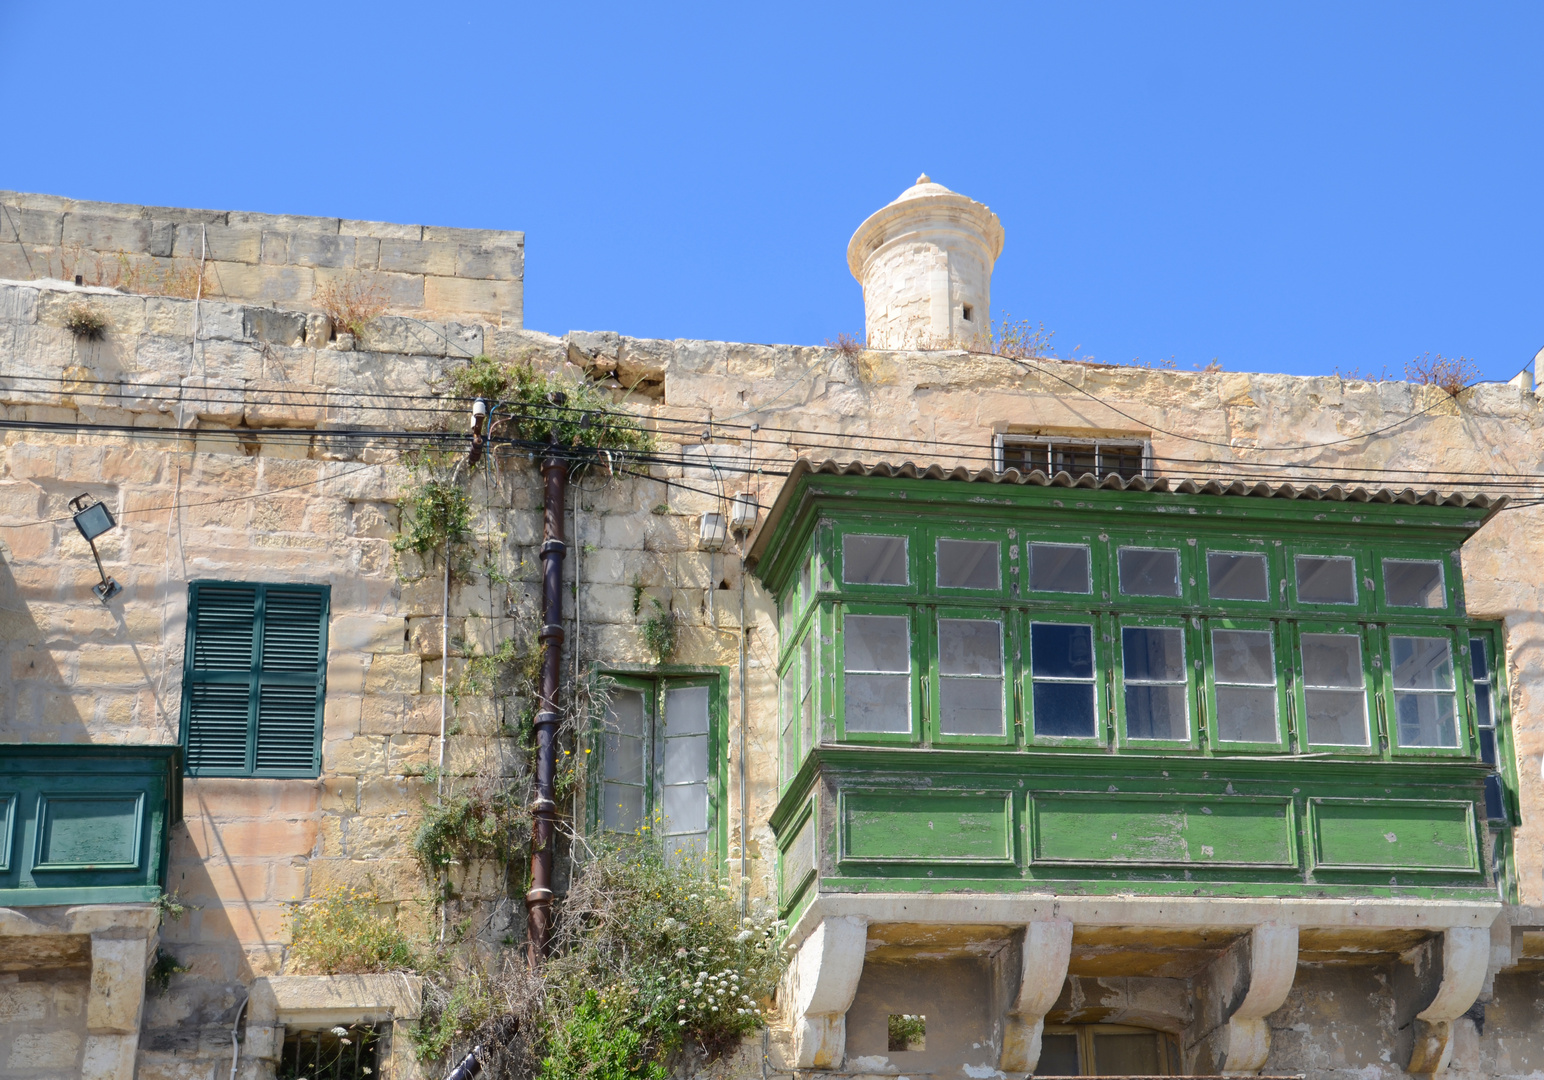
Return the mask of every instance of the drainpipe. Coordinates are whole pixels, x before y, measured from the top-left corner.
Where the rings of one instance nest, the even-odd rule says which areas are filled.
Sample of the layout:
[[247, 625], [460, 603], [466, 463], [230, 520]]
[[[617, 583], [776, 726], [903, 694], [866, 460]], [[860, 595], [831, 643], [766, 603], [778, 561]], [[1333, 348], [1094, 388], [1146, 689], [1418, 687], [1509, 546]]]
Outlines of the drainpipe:
[[[527, 961], [532, 970], [539, 966], [545, 954], [551, 931], [552, 879], [555, 820], [554, 790], [557, 728], [559, 724], [558, 697], [564, 633], [562, 626], [562, 567], [566, 547], [563, 537], [568, 465], [560, 449], [558, 434], [554, 427], [541, 467], [544, 489], [544, 527], [542, 547], [544, 624], [539, 637], [544, 649], [535, 728], [537, 746], [536, 791], [532, 806], [532, 883], [527, 896], [529, 935]], [[553, 393], [548, 400], [559, 408], [566, 403], [565, 395]]]

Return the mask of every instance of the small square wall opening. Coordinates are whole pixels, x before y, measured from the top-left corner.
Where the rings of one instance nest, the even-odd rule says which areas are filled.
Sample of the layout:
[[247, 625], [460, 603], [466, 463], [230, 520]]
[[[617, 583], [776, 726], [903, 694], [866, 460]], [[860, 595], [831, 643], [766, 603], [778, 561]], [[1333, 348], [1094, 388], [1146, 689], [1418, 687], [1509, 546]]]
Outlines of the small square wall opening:
[[922, 1014], [888, 1014], [888, 1050], [892, 1052], [921, 1051], [926, 1050], [926, 1016]]
[[964, 321], [973, 321], [973, 306], [969, 304], [964, 304], [962, 308], [962, 314]]

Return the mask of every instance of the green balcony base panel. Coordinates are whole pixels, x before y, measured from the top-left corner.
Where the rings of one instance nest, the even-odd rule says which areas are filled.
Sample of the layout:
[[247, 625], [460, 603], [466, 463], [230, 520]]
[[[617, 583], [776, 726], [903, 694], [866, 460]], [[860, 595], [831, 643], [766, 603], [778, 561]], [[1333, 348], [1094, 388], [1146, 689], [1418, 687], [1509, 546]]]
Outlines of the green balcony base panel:
[[858, 892], [1123, 894], [1164, 896], [1490, 899], [1497, 893], [1487, 869], [1489, 833], [1482, 819], [1483, 769], [1467, 762], [1327, 762], [1322, 760], [1133, 758], [1104, 754], [822, 748], [811, 755], [771, 819], [779, 839], [781, 902], [788, 913], [803, 902], [812, 886], [818, 894]]
[[81, 888], [48, 888], [0, 889], [0, 908], [14, 908], [47, 906], [148, 903], [155, 903], [162, 894], [162, 887], [158, 885], [89, 887]]

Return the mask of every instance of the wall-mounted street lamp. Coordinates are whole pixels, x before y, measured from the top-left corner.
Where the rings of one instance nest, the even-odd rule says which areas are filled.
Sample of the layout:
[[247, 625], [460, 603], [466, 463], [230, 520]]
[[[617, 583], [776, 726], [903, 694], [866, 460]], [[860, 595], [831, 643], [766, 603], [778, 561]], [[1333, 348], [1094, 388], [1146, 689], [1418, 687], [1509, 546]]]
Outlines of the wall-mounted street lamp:
[[87, 492], [71, 500], [69, 505], [74, 512], [74, 521], [79, 531], [90, 547], [101, 578], [100, 583], [92, 587], [93, 593], [105, 604], [123, 590], [121, 585], [105, 574], [95, 543], [96, 538], [116, 527], [116, 522], [104, 503], [94, 500]]

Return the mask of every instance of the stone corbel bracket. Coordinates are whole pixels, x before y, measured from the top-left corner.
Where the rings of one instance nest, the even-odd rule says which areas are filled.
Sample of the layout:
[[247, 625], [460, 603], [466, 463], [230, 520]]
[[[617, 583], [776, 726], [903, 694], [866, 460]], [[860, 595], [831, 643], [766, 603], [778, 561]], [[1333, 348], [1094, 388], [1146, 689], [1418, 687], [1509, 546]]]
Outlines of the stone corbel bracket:
[[1406, 1071], [1415, 1076], [1435, 1077], [1446, 1069], [1452, 1055], [1454, 1022], [1473, 1006], [1483, 988], [1490, 959], [1491, 943], [1489, 930], [1475, 927], [1450, 927], [1442, 933], [1442, 977], [1435, 996], [1431, 1003], [1415, 1017], [1412, 1056]]
[[1060, 996], [1068, 973], [1074, 924], [1060, 918], [1030, 923], [1025, 928], [1022, 948], [1019, 992], [1010, 1005], [1005, 1018], [1002, 1049], [998, 1067], [1001, 1072], [1029, 1074], [1035, 1070], [1041, 1052], [1044, 1018]]
[[845, 1054], [846, 1014], [855, 994], [863, 966], [867, 939], [867, 919], [853, 916], [827, 917], [804, 941], [793, 958], [785, 978], [789, 993], [795, 1069], [834, 1069], [840, 1067]]
[[1284, 1005], [1295, 979], [1300, 931], [1296, 925], [1269, 921], [1252, 927], [1249, 937], [1214, 963], [1202, 1001], [1203, 1034], [1194, 1045], [1198, 1057], [1193, 1070], [1227, 1076], [1253, 1076], [1264, 1066], [1270, 1049], [1270, 1031], [1265, 1019]]

